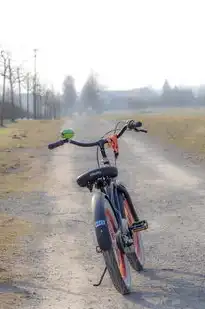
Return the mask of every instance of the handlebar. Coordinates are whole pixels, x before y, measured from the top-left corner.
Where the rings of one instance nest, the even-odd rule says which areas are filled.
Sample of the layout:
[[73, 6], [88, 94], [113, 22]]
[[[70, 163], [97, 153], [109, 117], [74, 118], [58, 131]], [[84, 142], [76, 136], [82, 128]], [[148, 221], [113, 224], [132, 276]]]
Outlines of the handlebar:
[[54, 143], [48, 145], [48, 149], [50, 149], [51, 150], [63, 145], [66, 143], [66, 140], [62, 140], [58, 141]]
[[[70, 139], [66, 139], [60, 140], [54, 143], [52, 143], [48, 145], [48, 149], [51, 150], [61, 146], [67, 143], [73, 144], [77, 146], [84, 147], [104, 146], [104, 144], [108, 143], [108, 139], [106, 137], [105, 139], [101, 139], [95, 142], [80, 142]], [[129, 122], [128, 120], [126, 124], [117, 135], [117, 138], [120, 138], [124, 133], [127, 129], [132, 130], [133, 130], [136, 132], [140, 132], [147, 133], [147, 130], [141, 129], [137, 129], [142, 126], [142, 124], [141, 122], [137, 122], [133, 120], [130, 120]]]

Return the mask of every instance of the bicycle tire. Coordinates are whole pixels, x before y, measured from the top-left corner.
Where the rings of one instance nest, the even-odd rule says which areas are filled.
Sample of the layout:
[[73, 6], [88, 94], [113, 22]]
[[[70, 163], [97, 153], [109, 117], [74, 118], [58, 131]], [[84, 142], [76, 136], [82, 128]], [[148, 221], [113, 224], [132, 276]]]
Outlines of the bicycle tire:
[[[119, 249], [117, 246], [116, 239], [116, 235], [114, 240], [112, 235], [111, 234], [117, 233], [117, 221], [111, 206], [108, 200], [106, 198], [105, 200], [105, 212], [105, 216], [109, 232], [110, 237], [112, 242], [112, 246], [110, 250], [103, 251], [103, 255], [104, 259], [106, 265], [112, 282], [115, 288], [120, 294], [125, 295], [130, 293], [131, 285], [131, 276], [129, 263], [126, 255], [121, 251]], [[115, 230], [114, 227], [114, 223], [115, 225]]]
[[[135, 271], [139, 272], [143, 271], [144, 267], [145, 259], [144, 249], [142, 237], [142, 232], [131, 232], [133, 238], [134, 244], [130, 252], [127, 252], [126, 255], [131, 266]], [[126, 195], [121, 193], [119, 194], [122, 194], [124, 210], [128, 223], [128, 226], [130, 226], [135, 222], [139, 220], [138, 216], [132, 202], [131, 198], [129, 194], [126, 189]]]

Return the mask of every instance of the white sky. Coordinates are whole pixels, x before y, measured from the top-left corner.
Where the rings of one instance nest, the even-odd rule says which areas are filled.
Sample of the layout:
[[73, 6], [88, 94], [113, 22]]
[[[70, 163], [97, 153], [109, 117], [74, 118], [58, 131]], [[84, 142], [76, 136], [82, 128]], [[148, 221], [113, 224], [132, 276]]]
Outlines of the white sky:
[[161, 87], [165, 77], [173, 84], [183, 84], [194, 85], [205, 82], [205, 20], [204, 16], [205, 8], [205, 1], [190, 0], [123, 0], [26, 0], [0, 0], [0, 45], [11, 50], [16, 63], [24, 61], [25, 66], [33, 70], [33, 48], [38, 48], [37, 63], [37, 70], [44, 81], [53, 83], [56, 90], [60, 90], [63, 79], [66, 74], [72, 74], [76, 80], [77, 89], [80, 89], [91, 69], [97, 72], [100, 77], [100, 81], [110, 88], [119, 89], [131, 88], [147, 85], [155, 87]]

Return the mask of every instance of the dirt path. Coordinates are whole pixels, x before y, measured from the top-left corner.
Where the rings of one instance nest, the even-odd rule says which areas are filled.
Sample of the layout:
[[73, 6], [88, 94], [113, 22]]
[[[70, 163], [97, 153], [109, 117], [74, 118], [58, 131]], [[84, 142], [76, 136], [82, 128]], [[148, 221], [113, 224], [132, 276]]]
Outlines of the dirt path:
[[[120, 296], [114, 289], [108, 276], [106, 276], [101, 287], [96, 288], [91, 285], [98, 280], [104, 266], [102, 258], [95, 253], [95, 238], [93, 226], [89, 192], [78, 188], [75, 181], [77, 175], [89, 168], [95, 167], [95, 152], [90, 149], [82, 149], [69, 145], [54, 151], [49, 167], [49, 180], [45, 185], [48, 193], [34, 193], [35, 197], [32, 203], [21, 201], [21, 212], [33, 222], [37, 228], [36, 234], [27, 240], [27, 257], [18, 265], [19, 269], [27, 268], [27, 280], [16, 282], [18, 288], [25, 289], [34, 294], [25, 304], [25, 309], [32, 308], [45, 309], [49, 308], [92, 309], [142, 308], [158, 309], [179, 308], [200, 309], [205, 308], [204, 259], [205, 251], [204, 238], [205, 233], [204, 180], [198, 172], [187, 168], [179, 167], [166, 159], [163, 153], [149, 145], [147, 138], [128, 131], [125, 138], [120, 143], [120, 151], [119, 168], [121, 179], [130, 187], [132, 196], [135, 201], [142, 218], [146, 218], [150, 224], [150, 230], [144, 233], [144, 242], [146, 253], [146, 271], [140, 275], [132, 273], [133, 287], [133, 293], [127, 297]], [[96, 139], [109, 129], [109, 125], [104, 122], [88, 121], [81, 117], [73, 122], [73, 129], [82, 128], [76, 137], [82, 139], [91, 138]]]

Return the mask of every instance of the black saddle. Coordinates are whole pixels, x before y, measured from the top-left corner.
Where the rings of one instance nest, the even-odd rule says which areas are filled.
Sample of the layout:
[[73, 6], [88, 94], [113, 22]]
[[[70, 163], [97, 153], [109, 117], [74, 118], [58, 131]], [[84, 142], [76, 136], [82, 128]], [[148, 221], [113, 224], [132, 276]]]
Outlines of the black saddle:
[[85, 173], [79, 176], [78, 175], [77, 181], [76, 179], [78, 185], [81, 187], [85, 187], [89, 184], [93, 184], [98, 179], [104, 177], [114, 178], [118, 176], [118, 171], [116, 167], [115, 167], [107, 166], [109, 167], [104, 167], [92, 170]]

